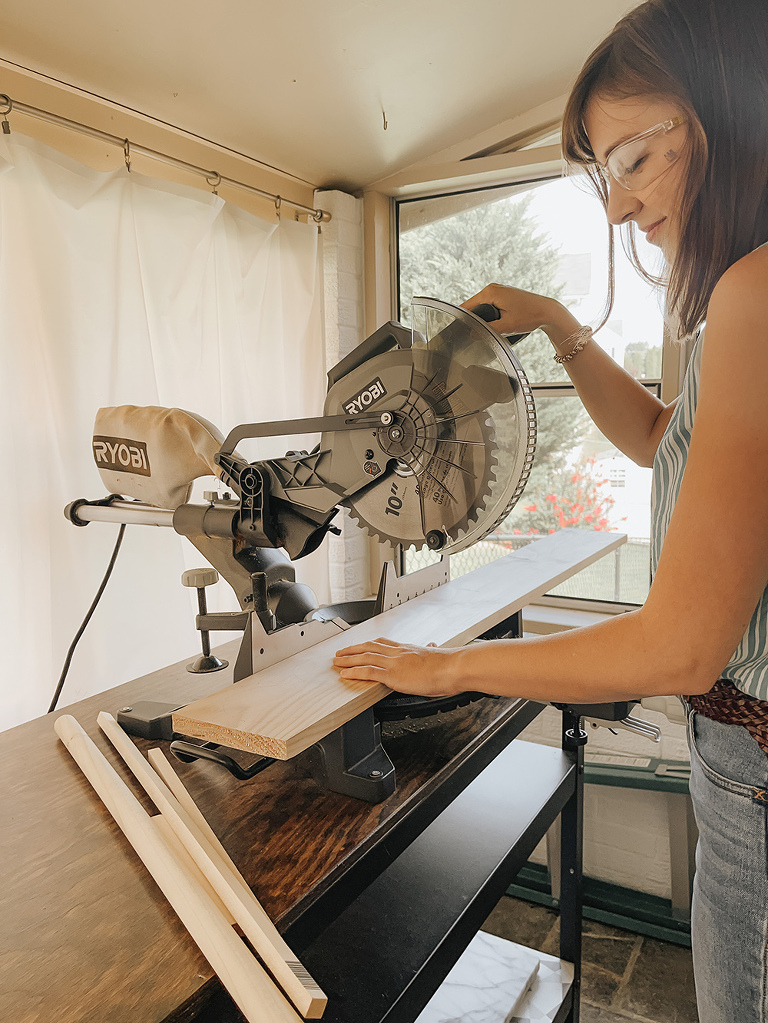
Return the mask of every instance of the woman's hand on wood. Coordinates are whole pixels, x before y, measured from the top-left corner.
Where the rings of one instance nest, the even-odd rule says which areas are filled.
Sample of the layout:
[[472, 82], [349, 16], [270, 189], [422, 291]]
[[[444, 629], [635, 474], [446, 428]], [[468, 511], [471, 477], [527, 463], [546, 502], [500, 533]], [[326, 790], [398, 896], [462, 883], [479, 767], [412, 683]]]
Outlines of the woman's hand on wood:
[[448, 649], [439, 649], [432, 644], [426, 647], [397, 643], [384, 638], [379, 639], [343, 649], [337, 653], [333, 663], [340, 672], [340, 677], [344, 679], [382, 683], [396, 692], [433, 697], [450, 695], [464, 691], [456, 674], [456, 651]]

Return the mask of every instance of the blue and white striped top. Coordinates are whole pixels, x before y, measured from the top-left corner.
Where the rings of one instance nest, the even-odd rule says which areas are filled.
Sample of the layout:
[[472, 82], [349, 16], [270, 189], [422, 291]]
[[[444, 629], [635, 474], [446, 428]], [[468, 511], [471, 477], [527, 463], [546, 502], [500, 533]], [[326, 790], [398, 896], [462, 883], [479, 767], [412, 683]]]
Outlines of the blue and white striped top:
[[[703, 330], [697, 340], [686, 372], [682, 394], [656, 452], [653, 465], [651, 508], [651, 571], [655, 574], [662, 546], [679, 492], [686, 463], [698, 398]], [[742, 639], [721, 675], [745, 693], [762, 700], [768, 700], [768, 586], [766, 586]]]

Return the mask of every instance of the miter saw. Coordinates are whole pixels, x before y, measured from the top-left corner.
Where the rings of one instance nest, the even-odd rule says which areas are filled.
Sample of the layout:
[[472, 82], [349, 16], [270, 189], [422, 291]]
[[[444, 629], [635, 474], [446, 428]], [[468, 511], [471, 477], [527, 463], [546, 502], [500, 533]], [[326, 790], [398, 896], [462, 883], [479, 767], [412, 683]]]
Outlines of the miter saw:
[[[520, 498], [532, 467], [536, 440], [536, 413], [531, 389], [510, 342], [487, 326], [497, 312], [490, 306], [471, 312], [431, 298], [413, 299], [413, 328], [392, 321], [384, 325], [329, 371], [324, 413], [318, 418], [243, 425], [224, 438], [207, 420], [182, 410], [125, 406], [98, 410], [93, 441], [94, 456], [104, 483], [113, 495], [102, 502], [74, 501], [65, 512], [72, 522], [80, 526], [94, 520], [166, 524], [188, 538], [234, 589], [242, 611], [207, 613], [203, 588], [218, 577], [210, 569], [185, 574], [184, 583], [198, 588], [203, 654], [189, 670], [215, 670], [225, 664], [209, 652], [209, 631], [242, 630], [244, 637], [233, 673], [235, 681], [448, 579], [448, 555], [466, 549], [500, 524]], [[407, 548], [427, 548], [442, 555], [438, 564], [402, 579], [386, 566], [377, 599], [318, 608], [313, 591], [296, 581], [292, 561], [316, 550], [341, 508], [377, 539]], [[378, 719], [387, 716], [429, 714], [458, 702], [394, 696], [318, 743], [317, 769], [324, 782], [332, 788], [375, 801], [392, 792], [395, 772], [380, 745]], [[311, 451], [289, 451], [284, 457], [250, 462], [236, 450], [245, 439], [321, 433], [320, 443]], [[126, 729], [150, 738], [171, 738], [168, 710], [150, 705], [121, 715]], [[245, 771], [222, 750], [176, 740], [175, 751], [179, 756], [213, 758], [241, 777], [267, 766], [262, 762]], [[214, 474], [234, 493], [206, 494], [206, 504], [188, 504], [194, 478]]]

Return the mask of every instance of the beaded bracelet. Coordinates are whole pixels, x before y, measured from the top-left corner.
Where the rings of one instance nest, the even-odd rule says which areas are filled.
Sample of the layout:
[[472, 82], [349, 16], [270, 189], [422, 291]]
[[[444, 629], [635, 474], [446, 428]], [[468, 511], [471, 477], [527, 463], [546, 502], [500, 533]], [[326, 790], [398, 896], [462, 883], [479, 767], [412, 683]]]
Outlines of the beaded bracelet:
[[562, 355], [556, 353], [553, 357], [558, 364], [562, 364], [569, 361], [579, 352], [583, 350], [591, 339], [593, 334], [593, 329], [588, 326], [583, 326], [567, 338], [563, 345], [575, 342], [569, 353]]

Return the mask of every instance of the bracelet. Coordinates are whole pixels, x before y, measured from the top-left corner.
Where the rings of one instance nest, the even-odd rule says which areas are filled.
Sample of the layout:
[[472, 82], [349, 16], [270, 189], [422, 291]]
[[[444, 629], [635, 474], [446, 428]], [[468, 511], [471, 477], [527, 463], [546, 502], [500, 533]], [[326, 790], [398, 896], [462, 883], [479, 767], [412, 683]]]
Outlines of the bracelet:
[[564, 343], [566, 345], [572, 342], [575, 342], [569, 353], [562, 355], [556, 353], [553, 357], [558, 364], [562, 364], [569, 361], [579, 352], [583, 350], [591, 339], [593, 334], [593, 329], [588, 326], [583, 326], [567, 338]]

